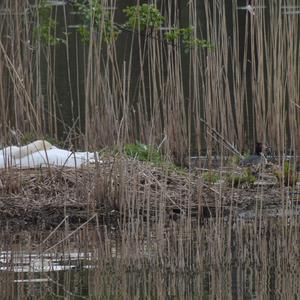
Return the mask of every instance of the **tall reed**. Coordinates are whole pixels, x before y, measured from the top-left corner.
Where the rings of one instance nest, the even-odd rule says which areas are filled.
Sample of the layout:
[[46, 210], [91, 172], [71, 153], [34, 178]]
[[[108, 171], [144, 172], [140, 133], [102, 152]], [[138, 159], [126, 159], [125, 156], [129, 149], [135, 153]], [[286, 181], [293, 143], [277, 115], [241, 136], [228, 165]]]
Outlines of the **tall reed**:
[[[4, 142], [8, 141], [8, 128], [22, 131], [33, 131], [38, 135], [49, 133], [55, 137], [62, 136], [62, 131], [81, 132], [85, 133], [85, 144], [93, 148], [138, 140], [157, 145], [164, 139], [163, 148], [179, 162], [191, 152], [223, 153], [227, 149], [225, 141], [241, 151], [250, 147], [258, 140], [268, 144], [280, 154], [290, 149], [298, 153], [299, 128], [297, 122], [299, 112], [298, 77], [297, 65], [298, 59], [298, 15], [283, 15], [281, 7], [285, 2], [270, 2], [265, 9], [257, 9], [255, 16], [237, 8], [238, 4], [235, 0], [231, 5], [214, 0], [201, 3], [190, 1], [179, 6], [177, 1], [163, 0], [158, 7], [165, 18], [164, 27], [184, 26], [181, 15], [186, 14], [188, 25], [194, 27], [195, 36], [209, 40], [215, 46], [213, 50], [195, 48], [186, 53], [181, 42], [169, 43], [164, 41], [165, 30], [138, 30], [122, 32], [117, 39], [105, 42], [103, 38], [106, 14], [102, 14], [99, 28], [94, 28], [92, 22], [90, 39], [81, 52], [82, 42], [77, 38], [76, 92], [72, 81], [74, 69], [70, 60], [70, 36], [66, 35], [66, 76], [70, 98], [69, 102], [71, 118], [66, 126], [66, 117], [60, 113], [60, 98], [56, 88], [57, 46], [61, 49], [65, 46], [43, 45], [33, 32], [32, 23], [39, 22], [38, 1], [33, 5], [26, 1], [5, 1], [1, 7], [10, 11], [6, 14], [1, 14], [1, 92], [1, 130]], [[125, 5], [112, 0], [101, 1], [103, 8], [119, 6], [117, 15]], [[64, 7], [62, 25], [67, 32], [69, 8]], [[80, 99], [80, 78], [85, 74], [84, 99]], [[109, 14], [112, 23], [119, 22], [119, 15], [116, 19], [116, 9]], [[57, 8], [52, 8], [52, 17], [57, 16]], [[265, 1], [259, 1], [258, 6], [266, 5]], [[82, 114], [83, 110], [85, 122], [83, 127]], [[123, 52], [119, 45], [125, 45]], [[214, 132], [220, 133], [218, 138]]]

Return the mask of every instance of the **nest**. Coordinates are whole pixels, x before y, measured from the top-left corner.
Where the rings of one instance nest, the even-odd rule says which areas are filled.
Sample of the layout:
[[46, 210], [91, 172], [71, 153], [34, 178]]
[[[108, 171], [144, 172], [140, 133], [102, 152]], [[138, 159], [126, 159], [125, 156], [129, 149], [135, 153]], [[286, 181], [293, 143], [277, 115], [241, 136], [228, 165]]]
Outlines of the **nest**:
[[143, 162], [125, 157], [120, 156], [104, 160], [101, 164], [92, 165], [76, 169], [72, 168], [46, 168], [21, 170], [15, 169], [0, 170], [0, 215], [2, 225], [13, 222], [22, 225], [32, 224], [57, 225], [67, 216], [70, 222], [75, 224], [82, 223], [96, 213], [103, 222], [115, 222], [119, 224], [120, 219], [125, 220], [140, 219], [154, 222], [181, 217], [203, 218], [217, 214], [221, 216], [229, 212], [251, 209], [256, 206], [258, 197], [263, 206], [277, 206], [283, 204], [282, 195], [287, 195], [291, 201], [289, 188], [282, 193], [282, 190], [271, 185], [249, 187], [245, 189], [232, 187], [225, 183], [223, 185], [205, 184], [199, 172], [178, 170], [169, 165], [155, 166], [148, 162]]
[[106, 217], [115, 214], [124, 216], [135, 215], [151, 217], [161, 214], [187, 214], [191, 211], [195, 214], [203, 215], [203, 208], [215, 205], [215, 199], [218, 198], [218, 193], [206, 186], [195, 176], [173, 170], [168, 166], [155, 167], [150, 163], [146, 163], [123, 157], [104, 160], [101, 164], [88, 166], [76, 169], [72, 168], [63, 168], [17, 169], [10, 169], [2, 170], [0, 174], [0, 214], [2, 223], [11, 220], [26, 223], [43, 223], [43, 224], [60, 222], [63, 217], [67, 215], [73, 220], [80, 220], [88, 218], [92, 213], [97, 213], [101, 216]]

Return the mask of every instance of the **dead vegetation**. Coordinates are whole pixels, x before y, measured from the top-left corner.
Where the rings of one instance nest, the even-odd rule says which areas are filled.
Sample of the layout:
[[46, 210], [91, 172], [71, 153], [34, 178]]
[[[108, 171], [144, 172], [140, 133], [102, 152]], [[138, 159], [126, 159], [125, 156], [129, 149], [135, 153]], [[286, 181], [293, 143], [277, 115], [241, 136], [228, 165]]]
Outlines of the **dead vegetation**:
[[256, 179], [255, 184], [244, 182], [236, 185], [230, 181], [235, 171], [235, 178], [240, 178], [244, 180], [243, 173], [237, 173], [238, 168], [229, 167], [214, 171], [221, 178], [216, 182], [208, 182], [204, 172], [200, 169], [186, 170], [172, 168], [168, 165], [157, 166], [149, 162], [143, 162], [123, 156], [119, 155], [108, 159], [101, 164], [91, 166], [78, 169], [62, 168], [47, 168], [22, 170], [12, 169], [1, 170], [0, 177], [1, 182], [0, 191], [0, 215], [2, 223], [11, 222], [26, 224], [57, 225], [64, 217], [68, 216], [72, 222], [81, 222], [87, 219], [96, 212], [102, 221], [114, 223], [121, 218], [132, 219], [132, 218], [157, 222], [161, 218], [168, 219], [189, 218], [202, 219], [209, 216], [222, 215], [253, 208], [259, 199], [263, 207], [282, 206], [282, 199], [297, 200], [298, 187], [283, 187], [273, 182], [275, 176], [265, 174]]
[[45, 217], [45, 223], [48, 216], [55, 215], [63, 217], [65, 215], [88, 217], [90, 213], [98, 212], [103, 215], [112, 211], [120, 213], [128, 208], [138, 214], [154, 214], [160, 206], [170, 212], [174, 209], [184, 212], [188, 204], [193, 207], [203, 202], [203, 189], [195, 179], [191, 179], [188, 174], [182, 175], [164, 168], [154, 167], [149, 164], [132, 159], [120, 157], [103, 163], [97, 166], [75, 169], [61, 168], [22, 170], [9, 169], [1, 171], [0, 177], [2, 184], [0, 192], [1, 218], [23, 218], [27, 220]]
[[[208, 159], [208, 169], [179, 170], [163, 165], [158, 166], [119, 155], [105, 160], [103, 164], [81, 169], [56, 168], [28, 170], [0, 169], [0, 219], [2, 232], [8, 228], [9, 232], [1, 236], [1, 250], [9, 250], [8, 261], [0, 261], [1, 296], [5, 299], [38, 297], [38, 291], [52, 298], [59, 293], [65, 297], [75, 297], [71, 292], [81, 290], [78, 274], [70, 281], [72, 269], [62, 277], [44, 272], [40, 276], [52, 277], [49, 285], [36, 287], [32, 284], [16, 283], [14, 279], [34, 278], [33, 273], [14, 273], [12, 257], [16, 257], [18, 252], [39, 255], [52, 254], [69, 253], [72, 248], [93, 253], [93, 270], [89, 270], [83, 290], [89, 293], [86, 297], [132, 299], [150, 298], [159, 299], [207, 299], [280, 298], [291, 299], [300, 294], [299, 277], [299, 194], [295, 167], [284, 168], [284, 162], [280, 163], [275, 177], [272, 170], [261, 170], [255, 175], [236, 166], [213, 167], [212, 157], [215, 153], [223, 160], [228, 155], [244, 153], [257, 141], [269, 144], [277, 155], [299, 155], [299, 47], [299, 17], [281, 15], [281, 1], [269, 1], [265, 10], [257, 10], [254, 16], [237, 9], [240, 1], [197, 0], [185, 1], [152, 1], [166, 18], [165, 29], [179, 26], [185, 14], [188, 26], [195, 28], [195, 36], [208, 39], [216, 46], [213, 51], [194, 49], [185, 54], [178, 41], [173, 45], [159, 42], [164, 30], [155, 30], [146, 35], [141, 31], [127, 32], [125, 39], [105, 45], [95, 38], [92, 29], [88, 45], [71, 38], [67, 9], [63, 19], [57, 20], [60, 8], [52, 7], [51, 14], [61, 27], [67, 32], [65, 46], [44, 45], [33, 29], [41, 17], [39, 0], [3, 0], [0, 5], [0, 104], [0, 146], [13, 145], [49, 135], [57, 140], [63, 135], [64, 147], [98, 149], [116, 145], [121, 149], [124, 144], [136, 141], [151, 145], [180, 164], [186, 156], [206, 154]], [[59, 88], [61, 69], [65, 69], [64, 85], [70, 98], [65, 99]], [[121, 7], [127, 1], [101, 0], [103, 7]], [[274, 209], [277, 219], [269, 221], [264, 212], [266, 208]], [[253, 212], [251, 222], [240, 214], [248, 211]], [[105, 27], [99, 25], [99, 36], [103, 36]], [[111, 21], [120, 14], [112, 11]], [[24, 231], [34, 226], [34, 233]], [[35, 235], [42, 236], [37, 243]], [[261, 0], [254, 5], [266, 4]], [[68, 226], [76, 227], [70, 232]]]

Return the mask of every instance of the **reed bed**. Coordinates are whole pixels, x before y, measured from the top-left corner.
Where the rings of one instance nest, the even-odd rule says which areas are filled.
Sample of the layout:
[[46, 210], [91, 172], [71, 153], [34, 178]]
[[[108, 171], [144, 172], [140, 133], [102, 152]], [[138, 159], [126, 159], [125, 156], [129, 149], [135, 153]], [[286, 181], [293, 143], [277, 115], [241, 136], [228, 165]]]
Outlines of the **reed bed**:
[[[19, 136], [37, 138], [49, 136], [63, 140], [65, 146], [95, 150], [112, 146], [118, 149], [119, 156], [104, 158], [102, 163], [80, 169], [48, 168], [29, 170], [5, 169], [0, 172], [0, 215], [2, 224], [42, 230], [38, 233], [5, 231], [3, 225], [0, 250], [33, 254], [44, 259], [47, 253], [56, 257], [73, 249], [82, 250], [93, 269], [84, 269], [81, 263], [75, 264], [75, 268], [59, 273], [40, 274], [48, 283], [14, 282], [15, 276], [19, 279], [35, 278], [35, 269], [15, 275], [13, 259], [1, 260], [0, 278], [4, 285], [3, 296], [7, 298], [23, 298], [38, 294], [69, 297], [84, 296], [125, 298], [205, 298], [282, 297], [290, 299], [299, 294], [299, 190], [295, 181], [291, 188], [285, 186], [284, 178], [271, 187], [263, 184], [242, 187], [226, 181], [227, 175], [244, 172], [236, 165], [228, 168], [226, 159], [252, 149], [256, 141], [268, 144], [279, 157], [277, 172], [284, 172], [286, 154], [299, 155], [299, 20], [298, 15], [282, 15], [281, 5], [296, 5], [296, 1], [255, 1], [257, 6], [267, 5], [265, 9], [257, 9], [254, 16], [238, 8], [238, 1], [203, 0], [199, 1], [153, 1], [165, 18], [163, 28], [126, 30], [116, 39], [105, 41], [104, 14], [95, 28], [92, 14], [88, 41], [82, 42], [77, 33], [74, 43], [68, 27], [70, 5], [62, 8], [51, 7], [51, 16], [61, 24], [50, 30], [54, 37], [63, 38], [61, 28], [68, 33], [61, 44], [42, 43], [41, 36], [32, 28], [41, 25], [43, 20], [39, 10], [40, 1], [4, 0], [1, 4], [0, 24], [0, 146], [23, 143]], [[173, 165], [162, 163], [158, 166], [122, 155], [124, 144], [138, 141], [152, 146], [178, 165], [191, 165], [191, 155], [206, 154], [205, 171], [200, 163], [196, 168], [178, 169]], [[180, 40], [168, 43], [164, 39], [165, 30], [186, 25], [194, 28], [193, 36], [206, 39], [214, 45], [214, 49], [193, 48], [186, 52]], [[109, 14], [110, 21], [121, 24], [120, 12], [127, 3], [114, 0], [99, 0], [103, 7], [120, 7]], [[66, 70], [63, 76], [66, 83], [67, 99], [63, 106], [59, 86], [62, 61]], [[221, 180], [215, 184], [204, 181], [204, 172], [217, 173]], [[257, 175], [258, 181], [275, 174], [261, 168]], [[214, 170], [213, 155], [219, 156], [219, 167]], [[73, 273], [74, 269], [84, 273], [83, 278]], [[296, 173], [297, 156], [291, 169]]]
[[297, 214], [299, 195], [298, 185], [283, 187], [281, 182], [276, 180], [275, 176], [265, 171], [264, 176], [256, 179], [256, 183], [240, 183], [230, 177], [232, 173], [238, 171], [236, 167], [223, 168], [216, 183], [205, 180], [212, 173], [196, 169], [177, 169], [168, 164], [157, 166], [152, 163], [118, 155], [105, 160], [99, 164], [76, 169], [68, 168], [60, 168], [20, 169], [10, 168], [0, 171], [0, 196], [1, 210], [0, 214], [3, 224], [8, 222], [32, 225], [53, 226], [61, 221], [66, 216], [77, 224], [97, 213], [101, 220], [106, 223], [127, 222], [128, 220], [152, 223], [181, 219], [195, 220], [203, 222], [204, 218], [230, 216], [249, 211], [258, 220], [266, 211], [271, 215], [291, 215], [293, 211]]
[[[174, 210], [178, 216], [187, 214], [189, 209], [194, 209], [201, 217], [202, 211], [202, 206], [214, 206], [214, 199], [219, 193], [198, 180], [196, 176], [192, 178], [185, 172], [178, 172], [166, 167], [155, 167], [137, 160], [119, 157], [96, 166], [79, 169], [58, 168], [31, 170], [24, 170], [8, 169], [1, 172], [1, 216], [4, 222], [11, 218], [21, 222], [35, 223], [43, 222], [46, 226], [50, 222], [61, 219], [67, 215], [72, 218], [81, 220], [96, 212], [108, 220], [111, 214], [112, 218], [134, 216], [143, 219], [149, 217], [156, 219], [159, 213], [172, 216]], [[212, 197], [204, 201], [204, 195]]]
[[[165, 18], [163, 26], [169, 29], [186, 25], [194, 27], [194, 37], [205, 38], [215, 46], [213, 50], [195, 48], [186, 53], [180, 41], [168, 44], [164, 40], [165, 30], [128, 30], [121, 33], [117, 39], [103, 40], [105, 26], [91, 27], [90, 42], [83, 44], [77, 34], [73, 42], [74, 32], [68, 31], [68, 13], [75, 9], [71, 6], [63, 6], [61, 13], [53, 6], [51, 16], [60, 24], [52, 33], [61, 38], [64, 34], [56, 32], [61, 28], [69, 33], [62, 45], [43, 44], [33, 29], [33, 23], [41, 22], [38, 8], [41, 2], [30, 3], [26, 1], [5, 1], [0, 8], [11, 11], [7, 14], [1, 14], [1, 86], [1, 128], [2, 144], [10, 143], [11, 131], [34, 132], [36, 136], [49, 135], [64, 138], [73, 145], [89, 147], [93, 149], [138, 140], [147, 144], [159, 145], [163, 139], [162, 151], [173, 155], [175, 161], [180, 162], [191, 153], [207, 152], [209, 156], [214, 153], [223, 154], [226, 149], [222, 140], [218, 139], [213, 132], [217, 131], [225, 140], [241, 152], [252, 148], [257, 140], [270, 145], [277, 154], [297, 153], [299, 136], [298, 120], [299, 108], [299, 83], [297, 67], [299, 49], [298, 32], [298, 17], [282, 14], [282, 5], [292, 5], [294, 1], [257, 1], [257, 7], [266, 5], [266, 9], [257, 9], [255, 16], [238, 9], [237, 1], [227, 4], [216, 1], [190, 1], [184, 4], [177, 2], [165, 0], [155, 3]], [[61, 100], [56, 88], [58, 67], [57, 55], [65, 57], [67, 92], [69, 96], [62, 111]], [[120, 7], [109, 14], [110, 20], [118, 24], [120, 18], [118, 14], [126, 4], [105, 0], [98, 2], [104, 7]], [[125, 52], [120, 51], [120, 45], [124, 45]], [[105, 23], [103, 14], [100, 23]], [[187, 16], [183, 22], [182, 13]], [[70, 61], [75, 55], [75, 62]]]

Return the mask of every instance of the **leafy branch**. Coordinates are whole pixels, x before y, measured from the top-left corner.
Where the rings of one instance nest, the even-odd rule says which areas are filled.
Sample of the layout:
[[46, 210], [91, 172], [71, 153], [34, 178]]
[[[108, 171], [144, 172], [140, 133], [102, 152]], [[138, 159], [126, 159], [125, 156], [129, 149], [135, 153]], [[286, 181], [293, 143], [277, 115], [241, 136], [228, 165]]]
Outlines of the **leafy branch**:
[[[138, 30], [141, 32], [150, 29], [150, 37], [153, 30], [159, 30], [163, 25], [165, 18], [155, 6], [151, 4], [146, 4], [127, 6], [123, 11], [128, 20], [123, 24], [118, 24], [114, 22], [110, 12], [104, 9], [99, 0], [90, 0], [88, 4], [83, 0], [74, 1], [74, 6], [80, 14], [82, 19], [82, 23], [77, 30], [80, 35], [82, 42], [89, 42], [91, 34], [97, 32], [101, 29], [101, 36], [106, 43], [110, 43], [116, 40], [122, 31], [131, 31]], [[162, 41], [173, 44], [176, 40], [181, 42], [186, 52], [193, 48], [202, 48], [213, 49], [214, 47], [211, 43], [203, 39], [199, 39], [195, 37], [195, 32], [193, 27], [188, 27], [184, 28], [173, 28], [162, 36]], [[55, 45], [65, 41], [54, 35], [57, 24], [51, 17], [51, 7], [46, 4], [45, 0], [42, 0], [38, 9], [39, 21], [39, 25], [36, 29], [36, 33], [43, 42], [51, 45]]]
[[174, 28], [168, 32], [164, 35], [166, 40], [169, 42], [173, 42], [179, 40], [181, 40], [184, 46], [186, 52], [187, 51], [198, 46], [202, 48], [214, 49], [214, 45], [209, 42], [208, 41], [203, 39], [201, 40], [197, 38], [194, 37], [194, 28], [192, 27], [188, 27], [186, 28]]
[[77, 29], [80, 35], [83, 42], [88, 42], [90, 37], [90, 30], [87, 28], [103, 28], [103, 36], [105, 43], [109, 43], [115, 40], [119, 36], [120, 31], [117, 27], [113, 22], [111, 17], [108, 13], [104, 11], [102, 6], [98, 0], [92, 0], [89, 5], [81, 2], [75, 2], [75, 6], [81, 15], [83, 19], [84, 24], [83, 24]]
[[47, 4], [45, 0], [43, 0], [39, 3], [38, 7], [37, 12], [39, 20], [39, 24], [38, 25], [34, 30], [36, 36], [40, 39], [43, 44], [54, 46], [60, 43], [66, 42], [65, 41], [65, 40], [57, 37], [55, 34], [57, 23], [51, 16], [52, 11], [51, 6]]
[[129, 20], [123, 25], [127, 28], [133, 29], [133, 30], [138, 28], [142, 31], [148, 29], [148, 28], [153, 29], [159, 29], [162, 25], [165, 20], [165, 18], [160, 14], [159, 10], [152, 5], [146, 4], [141, 4], [143, 5], [130, 6], [124, 9], [123, 11]]

